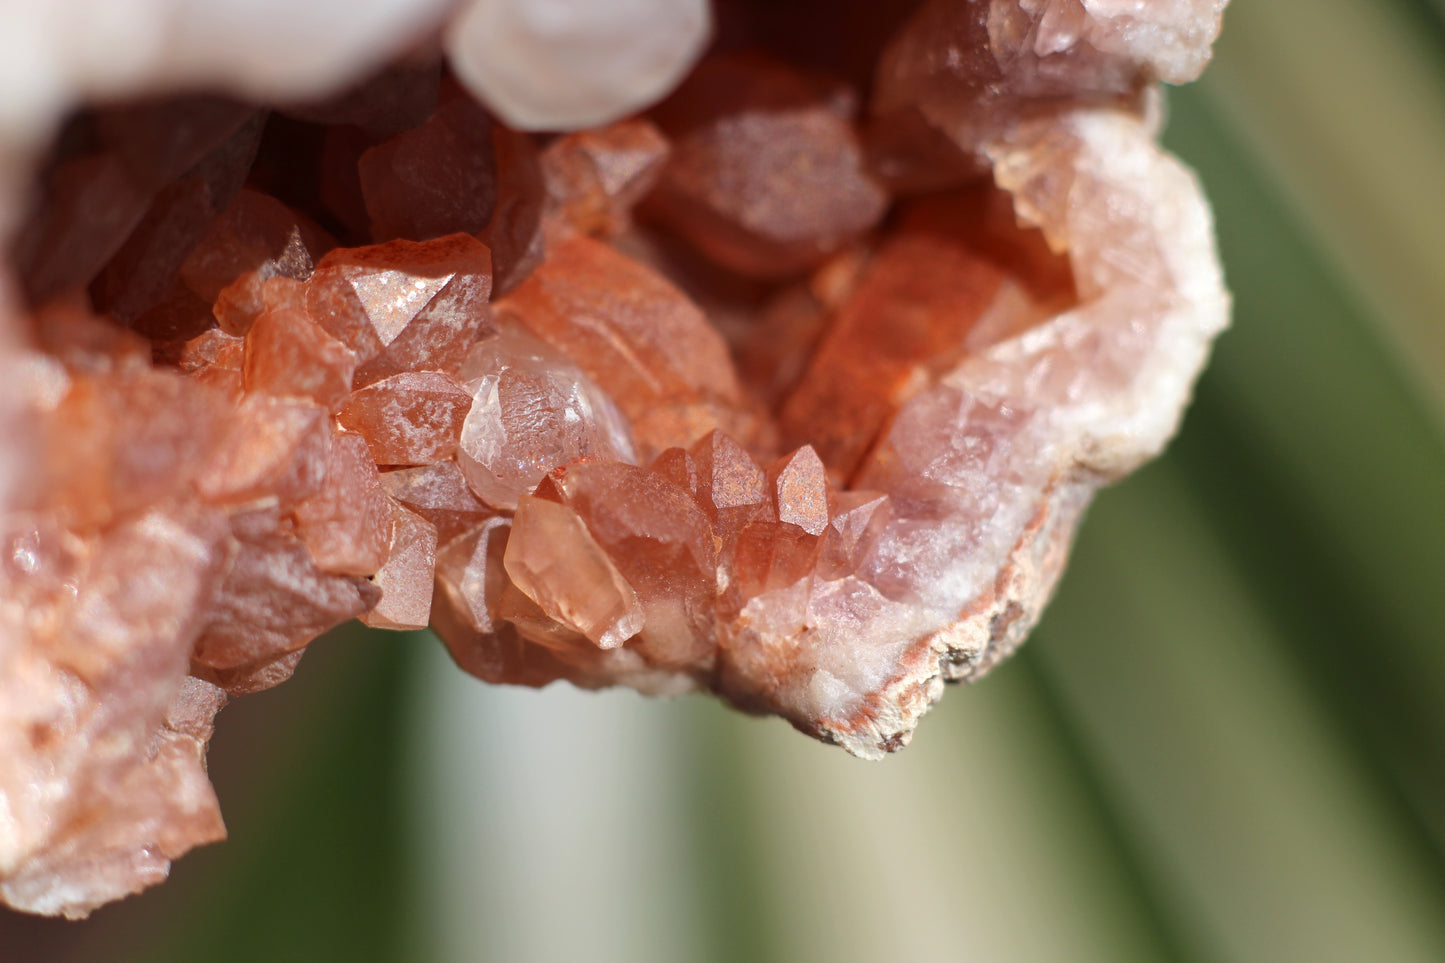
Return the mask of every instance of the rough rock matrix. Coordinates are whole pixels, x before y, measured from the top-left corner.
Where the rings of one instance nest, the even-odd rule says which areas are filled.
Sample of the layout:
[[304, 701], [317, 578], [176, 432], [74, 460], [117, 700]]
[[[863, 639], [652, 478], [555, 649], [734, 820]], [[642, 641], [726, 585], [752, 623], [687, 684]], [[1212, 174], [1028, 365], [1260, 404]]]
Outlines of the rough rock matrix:
[[[11, 232], [0, 292], [0, 901], [34, 912], [75, 916], [165, 878], [172, 858], [225, 834], [204, 761], [213, 719], [228, 698], [284, 682], [317, 636], [355, 617], [382, 629], [435, 629], [461, 668], [489, 682], [710, 692], [870, 759], [902, 747], [946, 682], [976, 678], [1018, 646], [1046, 603], [1091, 494], [1161, 450], [1228, 310], [1207, 207], [1191, 174], [1157, 145], [1158, 81], [1190, 81], [1206, 64], [1225, 0], [944, 0], [776, 4], [768, 0], [471, 0], [449, 14], [422, 3], [391, 51], [379, 40], [401, 6], [380, 2], [324, 58], [331, 80], [250, 81], [241, 55], [153, 72], [161, 88], [217, 80], [245, 99], [187, 93], [74, 113], [45, 153], [24, 145], [40, 122], [0, 115], [0, 168], [38, 186], [22, 209], [12, 178], [0, 185], [0, 229]], [[58, 60], [56, 91], [104, 89]], [[198, 2], [186, 36], [213, 38]], [[239, 5], [205, 6], [220, 21]]]

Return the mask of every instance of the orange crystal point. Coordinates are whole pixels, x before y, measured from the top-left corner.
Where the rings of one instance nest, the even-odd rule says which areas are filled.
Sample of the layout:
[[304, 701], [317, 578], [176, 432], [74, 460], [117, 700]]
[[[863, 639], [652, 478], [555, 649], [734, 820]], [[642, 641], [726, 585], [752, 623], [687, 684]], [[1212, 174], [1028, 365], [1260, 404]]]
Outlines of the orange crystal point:
[[649, 469], [675, 486], [693, 495], [694, 499], [698, 498], [701, 490], [701, 481], [696, 461], [689, 452], [680, 448], [671, 448], [661, 453], [653, 462]]
[[519, 499], [504, 557], [504, 567], [513, 584], [551, 620], [603, 649], [614, 649], [641, 630], [645, 617], [636, 595], [575, 511], [557, 503], [526, 495]]
[[516, 320], [567, 356], [607, 393], [630, 420], [640, 454], [645, 460], [668, 447], [688, 444], [701, 433], [724, 422], [732, 426], [742, 396], [723, 340], [684, 294], [660, 276], [600, 241], [578, 236], [558, 240], [550, 249], [545, 260], [524, 283], [497, 304], [498, 315]]
[[332, 411], [349, 396], [357, 364], [356, 356], [350, 349], [330, 335], [301, 309], [294, 307], [282, 307], [264, 311], [257, 317], [246, 335], [243, 380], [245, 390], [277, 396], [306, 399]]
[[274, 278], [307, 279], [320, 257], [336, 244], [321, 228], [273, 198], [252, 189], [243, 189], [225, 212], [212, 225], [180, 267], [180, 278], [192, 295], [213, 306], [216, 321], [229, 332], [244, 335], [259, 314], [273, 303], [267, 298], [266, 283]]
[[706, 667], [713, 646], [717, 559], [712, 526], [690, 493], [657, 474], [635, 466], [605, 461], [588, 461], [571, 466], [553, 476], [563, 502], [581, 517], [589, 532], [636, 595], [644, 617], [636, 647], [651, 664], [686, 671]]
[[[210, 670], [261, 669], [280, 658], [296, 651], [324, 632], [373, 608], [381, 594], [377, 587], [364, 579], [326, 574], [318, 568], [305, 544], [294, 536], [277, 531], [271, 534], [238, 537], [232, 565], [212, 604], [209, 621], [196, 642], [192, 658], [203, 674]], [[251, 687], [248, 677], [241, 684]]]
[[156, 347], [156, 359], [159, 364], [170, 364], [196, 381], [206, 385], [233, 402], [239, 400], [244, 388], [243, 372], [245, 345], [244, 339], [227, 333], [217, 328], [212, 328], [185, 342], [172, 342]]
[[436, 594], [433, 601], [434, 621], [439, 608], [445, 608], [450, 631], [442, 631], [444, 640], [454, 633], [460, 638], [469, 638], [476, 633], [499, 633], [504, 623], [497, 619], [497, 607], [503, 592], [509, 583], [503, 560], [511, 526], [509, 518], [491, 517], [452, 539], [443, 542], [436, 559]]
[[436, 585], [431, 616], [432, 626], [462, 669], [484, 680], [540, 687], [561, 678], [584, 679], [545, 647], [525, 640], [513, 624], [498, 618], [504, 593], [519, 595], [505, 572], [503, 560], [512, 520], [495, 517], [452, 541], [438, 552]]
[[375, 240], [398, 238], [425, 240], [455, 233], [480, 234], [489, 224], [497, 202], [497, 165], [492, 143], [492, 121], [482, 108], [464, 97], [449, 98], [423, 125], [400, 133], [363, 153], [358, 163], [361, 187]]
[[873, 227], [884, 214], [888, 197], [864, 169], [862, 151], [851, 122], [854, 105], [847, 87], [753, 55], [718, 55], [703, 61], [682, 88], [654, 114], [664, 133], [673, 138], [672, 153], [649, 208], [657, 218], [715, 261], [737, 272], [763, 278], [783, 277], [813, 267], [843, 245]]
[[317, 493], [322, 486], [330, 445], [330, 427], [326, 409], [309, 402], [250, 393], [240, 402], [217, 451], [196, 480], [199, 492], [210, 501], [239, 503], [275, 498], [288, 505]]
[[698, 482], [697, 496], [702, 506], [722, 529], [731, 529], [757, 513], [768, 502], [767, 475], [747, 451], [731, 437], [720, 431], [712, 431], [693, 445], [689, 453], [696, 466]]
[[553, 469], [590, 456], [633, 461], [633, 445], [627, 425], [606, 395], [572, 364], [516, 326], [504, 323], [494, 335], [476, 344], [461, 370], [473, 400], [461, 430], [458, 463], [473, 491], [487, 504], [509, 511]]
[[439, 544], [445, 546], [454, 539], [475, 528], [495, 513], [473, 494], [462, 471], [454, 461], [440, 461], [429, 465], [386, 472], [381, 475], [381, 484], [391, 497], [423, 517], [437, 527]]
[[580, 233], [612, 236], [624, 232], [630, 224], [631, 211], [654, 186], [670, 151], [669, 144], [655, 126], [644, 119], [631, 119], [592, 131], [583, 131], [561, 137], [542, 152], [540, 163], [553, 215]]
[[420, 369], [455, 370], [480, 326], [484, 324], [491, 285], [491, 261], [488, 249], [470, 236], [458, 234], [424, 242], [397, 240], [370, 247], [334, 251], [321, 261], [307, 286], [307, 308], [312, 318], [356, 353], [360, 366], [355, 379], [360, 386], [400, 372]]
[[462, 426], [472, 403], [472, 397], [452, 376], [436, 371], [402, 372], [355, 391], [337, 414], [339, 425], [364, 435], [376, 464], [393, 466], [426, 465], [451, 457], [456, 453]]
[[774, 464], [768, 471], [768, 478], [780, 522], [793, 525], [814, 536], [822, 535], [829, 522], [829, 494], [826, 473], [822, 461], [811, 446], [806, 445]]
[[295, 509], [296, 533], [306, 545], [318, 567], [329, 574], [368, 576], [377, 572], [387, 560], [392, 539], [393, 512], [365, 439], [357, 434], [339, 433], [332, 437], [323, 486], [318, 493], [298, 503]]

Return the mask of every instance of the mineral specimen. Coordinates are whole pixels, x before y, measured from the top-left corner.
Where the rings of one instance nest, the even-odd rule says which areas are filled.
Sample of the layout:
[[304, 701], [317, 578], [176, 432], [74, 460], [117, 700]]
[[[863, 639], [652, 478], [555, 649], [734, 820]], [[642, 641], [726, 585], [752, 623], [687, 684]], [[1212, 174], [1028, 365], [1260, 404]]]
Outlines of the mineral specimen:
[[[0, 201], [12, 254], [0, 277], [0, 532], [0, 899], [25, 910], [74, 916], [164, 878], [171, 859], [224, 833], [204, 768], [205, 739], [225, 699], [284, 682], [316, 636], [354, 617], [380, 629], [435, 629], [461, 668], [490, 682], [711, 692], [871, 759], [902, 747], [947, 681], [977, 678], [1018, 645], [1046, 602], [1091, 493], [1157, 452], [1172, 433], [1209, 343], [1228, 318], [1208, 211], [1190, 174], [1156, 145], [1154, 82], [1191, 80], [1205, 63], [1224, 0], [930, 0], [901, 4], [805, 4], [717, 0], [718, 42], [695, 68], [714, 16], [703, 0], [469, 0], [442, 26], [420, 4], [411, 38], [438, 30], [451, 65], [425, 42], [369, 78], [355, 75], [395, 5], [379, 1], [322, 50], [336, 83], [238, 84], [276, 100], [272, 112], [209, 94], [89, 110], [72, 120], [36, 170], [39, 203], [18, 223], [13, 188]], [[162, 77], [226, 79], [239, 54], [206, 72], [185, 59]], [[35, 146], [16, 132], [0, 167], [31, 161]]]

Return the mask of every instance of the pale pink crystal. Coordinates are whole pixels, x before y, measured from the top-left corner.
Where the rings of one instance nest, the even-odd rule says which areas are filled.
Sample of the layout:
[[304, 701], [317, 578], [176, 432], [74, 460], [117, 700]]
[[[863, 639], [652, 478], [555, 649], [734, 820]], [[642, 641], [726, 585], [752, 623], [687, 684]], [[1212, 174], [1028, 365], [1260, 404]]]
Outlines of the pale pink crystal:
[[555, 468], [589, 456], [633, 460], [633, 447], [628, 427], [605, 394], [563, 358], [515, 326], [504, 324], [494, 336], [475, 345], [461, 371], [473, 399], [462, 428], [458, 462], [476, 496], [497, 509], [515, 509], [519, 497], [533, 490], [544, 475]]
[[437, 548], [437, 532], [435, 527], [419, 515], [392, 501], [393, 523], [387, 560], [372, 580], [381, 593], [380, 598], [370, 610], [361, 616], [363, 622], [374, 627], [398, 630], [411, 630], [427, 628], [431, 608]]
[[563, 505], [524, 494], [519, 500], [504, 557], [504, 566], [513, 584], [550, 619], [602, 649], [616, 648], [643, 628], [645, 616], [634, 591], [574, 511]]

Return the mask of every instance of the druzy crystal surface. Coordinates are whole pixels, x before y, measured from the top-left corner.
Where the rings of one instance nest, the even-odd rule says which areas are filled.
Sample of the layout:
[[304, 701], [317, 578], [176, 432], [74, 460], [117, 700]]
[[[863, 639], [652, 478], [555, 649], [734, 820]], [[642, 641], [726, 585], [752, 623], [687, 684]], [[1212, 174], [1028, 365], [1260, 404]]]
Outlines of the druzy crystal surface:
[[492, 683], [705, 691], [871, 759], [901, 748], [947, 681], [976, 679], [1019, 644], [1045, 605], [1092, 492], [1160, 451], [1228, 310], [1206, 206], [1191, 174], [1156, 145], [1157, 81], [1189, 81], [1206, 63], [1223, 0], [957, 0], [776, 4], [768, 0], [605, 2], [471, 0], [426, 43], [327, 99], [278, 96], [268, 110], [207, 94], [80, 113], [36, 169], [36, 203], [13, 233], [0, 291], [5, 445], [0, 562], [0, 900], [36, 912], [74, 915], [163, 879], [172, 858], [225, 834], [203, 765], [212, 720], [228, 698], [284, 682], [317, 636], [353, 618], [386, 630], [434, 629], [462, 669]]

